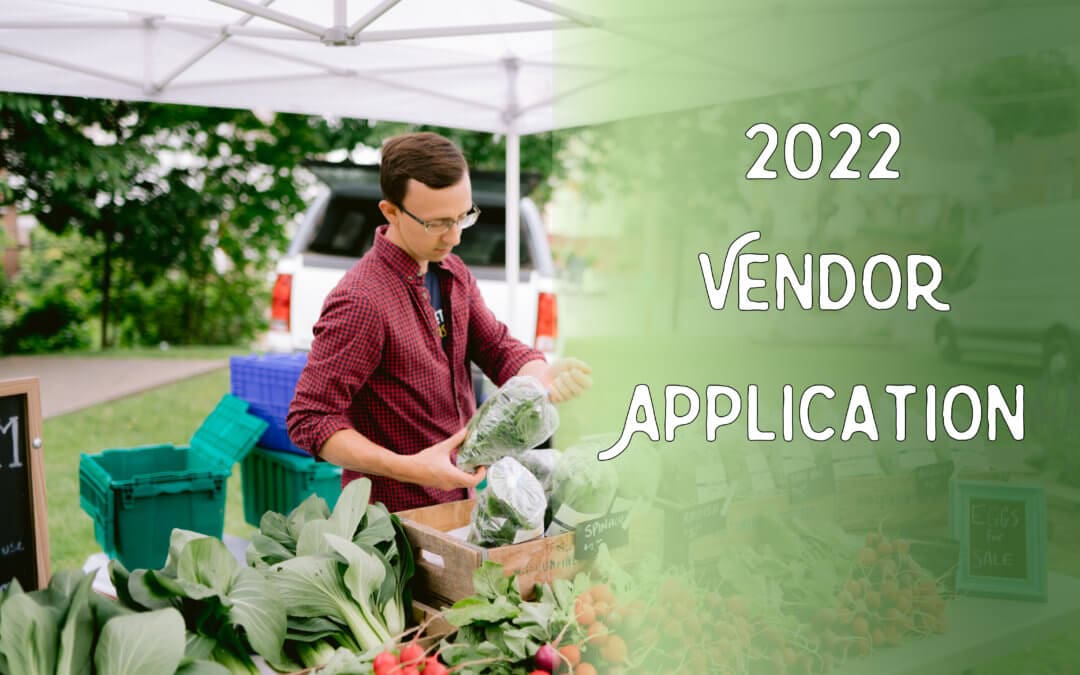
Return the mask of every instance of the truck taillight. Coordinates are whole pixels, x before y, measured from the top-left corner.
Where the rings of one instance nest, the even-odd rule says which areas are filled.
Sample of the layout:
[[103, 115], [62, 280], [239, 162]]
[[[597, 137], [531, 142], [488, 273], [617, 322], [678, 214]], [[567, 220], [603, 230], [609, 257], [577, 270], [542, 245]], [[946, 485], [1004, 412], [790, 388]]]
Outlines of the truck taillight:
[[535, 347], [541, 351], [554, 352], [558, 333], [558, 323], [557, 300], [555, 293], [541, 292], [538, 297], [537, 319], [536, 326]]
[[272, 293], [271, 318], [271, 330], [288, 331], [290, 326], [290, 311], [292, 274], [279, 274], [276, 279]]

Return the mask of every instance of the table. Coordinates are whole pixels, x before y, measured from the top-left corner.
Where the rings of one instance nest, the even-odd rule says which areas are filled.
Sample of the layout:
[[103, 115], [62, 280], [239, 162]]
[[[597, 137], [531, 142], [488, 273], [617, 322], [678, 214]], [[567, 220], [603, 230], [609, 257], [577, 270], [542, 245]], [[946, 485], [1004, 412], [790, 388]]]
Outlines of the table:
[[947, 603], [948, 630], [945, 634], [913, 639], [900, 647], [883, 650], [868, 658], [856, 659], [833, 671], [831, 675], [924, 675], [961, 673], [997, 658], [1002, 658], [1041, 641], [1076, 628], [1080, 623], [1080, 579], [1051, 572], [1048, 582], [1048, 603], [1038, 603], [989, 598], [962, 597]]

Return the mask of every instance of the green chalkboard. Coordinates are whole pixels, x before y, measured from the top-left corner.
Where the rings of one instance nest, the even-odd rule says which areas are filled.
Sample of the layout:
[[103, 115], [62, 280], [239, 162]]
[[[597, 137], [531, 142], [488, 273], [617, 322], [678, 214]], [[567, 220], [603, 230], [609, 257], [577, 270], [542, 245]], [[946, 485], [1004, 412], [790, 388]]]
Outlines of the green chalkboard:
[[1041, 487], [995, 482], [971, 481], [956, 481], [953, 486], [950, 518], [960, 545], [960, 557], [957, 578], [957, 590], [962, 593], [1045, 601], [1047, 596], [1047, 574], [1046, 551], [1047, 543], [1045, 493]]
[[1026, 501], [1020, 500], [973, 498], [968, 503], [967, 515], [969, 526], [968, 568], [972, 576], [1024, 579], [1027, 574], [1027, 532]]

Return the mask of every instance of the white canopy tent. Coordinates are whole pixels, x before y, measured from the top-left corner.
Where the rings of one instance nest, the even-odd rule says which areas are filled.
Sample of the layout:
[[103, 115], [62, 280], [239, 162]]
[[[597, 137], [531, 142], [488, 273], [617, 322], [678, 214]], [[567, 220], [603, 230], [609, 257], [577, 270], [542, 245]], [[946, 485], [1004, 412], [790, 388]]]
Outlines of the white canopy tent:
[[841, 0], [799, 4], [685, 0], [679, 5], [697, 5], [696, 12], [675, 16], [660, 2], [651, 16], [603, 16], [591, 13], [595, 0], [7, 0], [0, 0], [0, 90], [256, 109], [441, 125], [504, 134], [507, 140], [507, 209], [506, 258], [511, 308], [519, 269], [519, 137], [531, 133], [852, 80], [902, 64], [911, 68], [964, 59], [974, 48], [982, 56], [1075, 44], [1080, 9], [1075, 2], [1043, 2], [1034, 8], [1008, 0], [966, 0], [956, 3], [924, 3], [901, 0], [871, 1], [862, 6]]

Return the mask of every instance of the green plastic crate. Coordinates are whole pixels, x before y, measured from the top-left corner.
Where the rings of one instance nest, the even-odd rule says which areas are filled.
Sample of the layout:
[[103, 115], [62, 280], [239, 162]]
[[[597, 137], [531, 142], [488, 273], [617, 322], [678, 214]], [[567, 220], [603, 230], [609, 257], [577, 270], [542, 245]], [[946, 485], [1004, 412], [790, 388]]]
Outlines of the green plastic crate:
[[95, 538], [106, 553], [129, 569], [158, 569], [166, 562], [171, 533], [174, 528], [187, 529], [218, 537], [223, 534], [226, 486], [234, 464], [249, 453], [266, 427], [265, 422], [247, 413], [247, 404], [227, 394], [194, 434], [188, 446], [157, 445], [105, 450], [95, 455], [81, 454], [80, 459], [80, 506], [94, 520]]
[[319, 462], [309, 456], [304, 456], [257, 447], [242, 462], [242, 484], [245, 520], [252, 525], [258, 527], [263, 514], [268, 511], [287, 514], [311, 494], [315, 494], [323, 498], [332, 510], [342, 490], [341, 480], [342, 468], [323, 462]]

